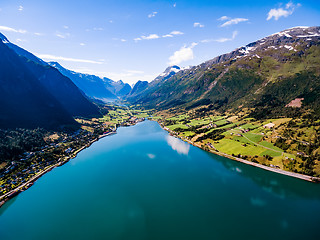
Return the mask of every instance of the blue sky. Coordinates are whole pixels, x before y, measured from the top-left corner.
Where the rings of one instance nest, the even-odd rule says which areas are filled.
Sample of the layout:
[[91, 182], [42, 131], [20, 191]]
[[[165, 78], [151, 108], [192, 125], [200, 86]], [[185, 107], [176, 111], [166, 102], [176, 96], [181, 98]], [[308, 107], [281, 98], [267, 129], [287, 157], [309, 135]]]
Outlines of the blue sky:
[[320, 26], [320, 5], [318, 0], [312, 1], [257, 1], [239, 1], [179, 0], [175, 1], [163, 0], [76, 0], [57, 0], [53, 1], [41, 0], [0, 0], [0, 32], [7, 36], [10, 41], [22, 47], [47, 61], [53, 60], [57, 61], [67, 68], [80, 72], [88, 73], [108, 77], [114, 80], [122, 80], [131, 84], [139, 80], [151, 81], [169, 65], [176, 64], [183, 67], [191, 65], [196, 65], [239, 47], [279, 31], [296, 26]]

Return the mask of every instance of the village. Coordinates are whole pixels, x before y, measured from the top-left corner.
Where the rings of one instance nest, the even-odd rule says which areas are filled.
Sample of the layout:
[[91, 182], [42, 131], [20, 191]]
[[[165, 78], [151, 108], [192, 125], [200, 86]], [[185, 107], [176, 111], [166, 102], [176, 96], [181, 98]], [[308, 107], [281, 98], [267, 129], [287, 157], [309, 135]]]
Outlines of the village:
[[45, 173], [53, 169], [66, 163], [77, 155], [82, 150], [88, 147], [94, 142], [108, 135], [115, 134], [118, 127], [122, 127], [131, 126], [143, 121], [148, 115], [147, 113], [139, 110], [129, 110], [123, 107], [113, 106], [114, 111], [109, 115], [105, 115], [104, 118], [98, 119], [76, 119], [77, 122], [81, 124], [81, 128], [72, 133], [57, 132], [50, 135], [46, 140], [48, 144], [40, 148], [40, 150], [32, 152], [25, 152], [19, 160], [9, 162], [0, 172], [0, 206], [7, 200], [15, 196], [20, 192], [23, 191], [32, 186], [33, 182]]

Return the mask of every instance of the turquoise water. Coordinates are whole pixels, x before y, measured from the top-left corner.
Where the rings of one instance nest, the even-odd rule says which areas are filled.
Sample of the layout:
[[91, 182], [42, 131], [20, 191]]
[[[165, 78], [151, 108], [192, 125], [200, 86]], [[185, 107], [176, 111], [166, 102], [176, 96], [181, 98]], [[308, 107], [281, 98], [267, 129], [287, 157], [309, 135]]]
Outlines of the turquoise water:
[[154, 122], [147, 121], [132, 127], [118, 129], [118, 134], [103, 138], [80, 153], [75, 159], [43, 176], [29, 189], [8, 202], [0, 210], [0, 240], [72, 239], [76, 240], [89, 239], [121, 239], [125, 240], [144, 239], [160, 240], [184, 239], [320, 239], [319, 227], [320, 221], [320, 185], [311, 183], [269, 172], [208, 153], [170, 136]]

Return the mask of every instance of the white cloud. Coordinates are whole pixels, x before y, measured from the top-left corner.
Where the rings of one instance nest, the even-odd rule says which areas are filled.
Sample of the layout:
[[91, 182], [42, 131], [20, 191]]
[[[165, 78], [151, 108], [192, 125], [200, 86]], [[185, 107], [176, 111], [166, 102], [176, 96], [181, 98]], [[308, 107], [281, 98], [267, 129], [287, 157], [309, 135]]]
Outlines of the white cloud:
[[193, 43], [188, 47], [184, 46], [177, 51], [175, 51], [173, 55], [169, 57], [169, 65], [178, 65], [182, 62], [186, 61], [191, 60], [194, 58], [193, 49], [196, 45], [198, 45], [197, 43]]
[[45, 34], [36, 32], [35, 31], [34, 35], [39, 36], [43, 36]]
[[224, 16], [221, 17], [217, 20], [221, 21], [225, 21], [230, 19], [230, 17]]
[[85, 46], [85, 43], [80, 43], [80, 46]]
[[238, 35], [238, 31], [234, 31], [231, 38], [227, 38], [211, 39], [206, 39], [201, 41], [201, 43], [217, 42], [223, 43], [222, 42], [230, 41], [234, 40], [237, 35]]
[[66, 38], [64, 35], [57, 33], [56, 36], [63, 39]]
[[18, 9], [19, 11], [23, 11], [23, 6], [20, 5]]
[[160, 38], [157, 34], [151, 34], [147, 36], [141, 36], [142, 39], [147, 40], [157, 39]]
[[103, 31], [104, 29], [100, 27], [94, 27], [93, 30], [96, 31]]
[[26, 42], [26, 40], [24, 39], [16, 39], [16, 41], [17, 43], [22, 42]]
[[25, 30], [19, 29], [15, 29], [10, 27], [4, 26], [0, 26], [0, 31], [14, 32], [18, 33], [22, 33], [23, 34], [28, 32]]
[[113, 20], [109, 20], [109, 23], [113, 23]]
[[193, 24], [194, 27], [198, 27], [203, 28], [205, 26], [199, 23], [200, 22], [196, 22]]
[[102, 64], [102, 62], [95, 61], [91, 60], [79, 59], [64, 57], [60, 56], [56, 56], [47, 54], [35, 54], [40, 58], [49, 61], [57, 61], [59, 60], [71, 62], [90, 63], [95, 64]]
[[269, 20], [273, 18], [276, 20], [277, 20], [281, 17], [287, 17], [292, 14], [288, 11], [283, 9], [284, 8], [281, 8], [277, 9], [271, 9], [268, 14], [267, 20]]
[[184, 33], [180, 31], [173, 31], [170, 33], [162, 36], [163, 38], [174, 37], [174, 35], [183, 35]]
[[183, 35], [184, 33], [180, 31], [173, 31], [168, 34], [162, 35], [161, 37], [157, 34], [151, 34], [147, 36], [142, 36], [134, 39], [134, 41], [135, 41], [148, 40], [157, 39], [162, 37], [163, 38], [173, 37], [179, 35]]
[[214, 40], [217, 42], [223, 42], [230, 41], [234, 40], [238, 33], [237, 31], [234, 31], [231, 38], [222, 38]]
[[65, 39], [71, 36], [71, 34], [69, 33], [60, 33], [58, 32], [54, 35], [60, 38]]
[[69, 26], [65, 26], [67, 25], [63, 26], [64, 29], [69, 29]]
[[151, 18], [156, 16], [158, 12], [153, 12], [147, 16], [149, 17], [147, 18]]
[[174, 35], [183, 35], [184, 33], [180, 31], [173, 31], [169, 34]]
[[156, 34], [151, 34], [147, 36], [142, 36], [134, 39], [134, 41], [149, 40], [161, 38]]
[[126, 39], [112, 38], [112, 40], [116, 41], [127, 42], [127, 40]]
[[174, 9], [175, 8], [177, 4], [175, 2], [173, 5]]
[[302, 5], [300, 3], [296, 4], [295, 4], [290, 1], [285, 6], [285, 8], [283, 8], [271, 9], [268, 13], [267, 20], [271, 20], [273, 17], [276, 21], [281, 17], [287, 17], [293, 14], [294, 10]]
[[249, 20], [250, 19], [242, 18], [235, 18], [233, 19], [232, 19], [226, 22], [221, 25], [220, 26], [220, 27], [224, 27], [240, 23], [241, 22], [245, 22]]

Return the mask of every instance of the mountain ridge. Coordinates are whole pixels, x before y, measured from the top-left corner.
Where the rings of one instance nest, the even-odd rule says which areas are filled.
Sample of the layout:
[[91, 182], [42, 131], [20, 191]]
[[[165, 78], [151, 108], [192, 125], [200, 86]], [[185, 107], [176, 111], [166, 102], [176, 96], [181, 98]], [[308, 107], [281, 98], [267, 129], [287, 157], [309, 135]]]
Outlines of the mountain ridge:
[[[2, 87], [1, 92], [4, 103], [2, 115], [3, 120], [1, 127], [49, 127], [58, 127], [59, 124], [70, 124], [77, 125], [71, 116], [76, 117], [99, 117], [101, 114], [97, 106], [90, 101], [78, 88], [71, 80], [63, 75], [56, 69], [52, 67], [31, 53], [10, 42], [3, 34], [0, 34], [1, 51], [3, 66], [7, 66], [8, 70], [2, 66], [1, 71], [2, 76], [8, 76], [2, 79]], [[13, 82], [19, 82], [22, 84], [16, 84], [15, 88], [11, 87]], [[46, 109], [41, 103], [49, 102]], [[54, 117], [49, 112], [51, 111], [59, 117]], [[22, 116], [14, 118], [13, 116], [19, 115], [20, 112]], [[9, 69], [15, 69], [15, 72], [9, 72]], [[48, 96], [48, 101], [44, 100], [44, 96]], [[10, 61], [10, 59], [15, 59], [15, 62]], [[34, 112], [33, 117], [29, 113]], [[23, 98], [26, 102], [21, 102]], [[48, 116], [52, 116], [51, 120]], [[22, 78], [25, 81], [21, 82]], [[34, 89], [30, 88], [32, 85]], [[7, 91], [9, 88], [11, 92]]]
[[[283, 80], [291, 78], [298, 79], [297, 74], [304, 74], [304, 72], [309, 72], [310, 77], [310, 83], [306, 83], [302, 90], [287, 93], [288, 98], [294, 98], [310, 92], [307, 88], [310, 84], [314, 87], [318, 87], [318, 79], [320, 72], [319, 66], [320, 42], [320, 27], [295, 27], [271, 35], [219, 56], [186, 70], [182, 70], [164, 81], [158, 82], [151, 84], [142, 92], [138, 95], [128, 99], [130, 103], [146, 105], [146, 107], [164, 109], [172, 107], [176, 107], [191, 108], [211, 104], [213, 109], [220, 109], [224, 111], [231, 108], [235, 110], [240, 106], [250, 108], [255, 108], [256, 102], [262, 101], [264, 95], [271, 91], [272, 87], [277, 87]], [[284, 107], [284, 101], [280, 105]]]
[[72, 117], [56, 98], [55, 99], [26, 66], [22, 58], [17, 55], [14, 51], [1, 41], [0, 42], [0, 52], [2, 57], [0, 59], [0, 98], [1, 102], [0, 109], [0, 129], [21, 127], [26, 128], [35, 128], [40, 127], [52, 129], [56, 129], [63, 125], [77, 125]]
[[71, 79], [77, 87], [81, 89], [84, 93], [88, 95], [89, 97], [107, 101], [112, 101], [118, 99], [118, 98], [128, 94], [131, 90], [131, 86], [127, 83], [123, 83], [121, 80], [117, 81], [117, 82], [105, 77], [102, 78], [95, 75], [76, 72], [63, 67], [60, 63], [56, 62], [49, 62], [48, 64], [53, 67], [60, 71], [63, 75]]

